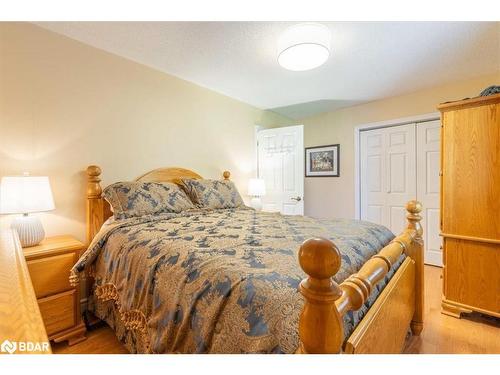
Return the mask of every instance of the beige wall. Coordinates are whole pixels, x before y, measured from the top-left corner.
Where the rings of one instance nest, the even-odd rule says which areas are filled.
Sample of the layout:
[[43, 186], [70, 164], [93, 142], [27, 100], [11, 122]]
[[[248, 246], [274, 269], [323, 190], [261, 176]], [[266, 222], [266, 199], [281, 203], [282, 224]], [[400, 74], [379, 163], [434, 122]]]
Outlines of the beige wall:
[[[276, 114], [263, 111], [190, 83], [26, 23], [0, 23], [0, 176], [28, 171], [36, 175], [48, 175], [51, 181], [56, 205], [55, 211], [41, 215], [48, 235], [70, 233], [84, 240], [85, 216], [85, 176], [83, 172], [87, 165], [95, 163], [103, 168], [103, 185], [120, 180], [131, 179], [151, 169], [164, 166], [181, 166], [190, 168], [209, 178], [218, 178], [223, 170], [229, 169], [241, 192], [245, 193], [247, 180], [254, 172], [254, 125], [278, 125], [289, 120]], [[1, 225], [6, 226], [11, 218], [3, 217]]]
[[[52, 183], [56, 206], [55, 212], [41, 214], [48, 235], [71, 233], [84, 240], [85, 177], [82, 170], [89, 164], [100, 164], [103, 169], [103, 184], [134, 178], [148, 170], [163, 166], [180, 166], [191, 168], [206, 177], [217, 178], [223, 169], [229, 169], [243, 194], [247, 180], [254, 172], [254, 125], [270, 127], [298, 123], [305, 124], [305, 146], [341, 143], [341, 178], [307, 178], [305, 182], [305, 214], [317, 217], [354, 217], [354, 129], [357, 125], [434, 112], [438, 103], [476, 95], [488, 85], [500, 83], [500, 73], [462, 82], [456, 82], [406, 95], [373, 102], [293, 122], [271, 112], [263, 111], [190, 83], [29, 24], [19, 23], [0, 23], [0, 176], [29, 171], [33, 174], [48, 175]], [[0, 225], [7, 225], [10, 218], [0, 216]]]
[[500, 71], [495, 74], [461, 82], [452, 83], [420, 91], [410, 94], [372, 102], [327, 113], [297, 121], [305, 125], [304, 136], [305, 147], [339, 143], [341, 147], [340, 152], [340, 178], [305, 178], [305, 215], [325, 218], [338, 217], [353, 218], [355, 214], [354, 201], [354, 131], [355, 127], [363, 124], [436, 112], [436, 105], [442, 102], [457, 100], [467, 97], [477, 96], [487, 86], [500, 83]]

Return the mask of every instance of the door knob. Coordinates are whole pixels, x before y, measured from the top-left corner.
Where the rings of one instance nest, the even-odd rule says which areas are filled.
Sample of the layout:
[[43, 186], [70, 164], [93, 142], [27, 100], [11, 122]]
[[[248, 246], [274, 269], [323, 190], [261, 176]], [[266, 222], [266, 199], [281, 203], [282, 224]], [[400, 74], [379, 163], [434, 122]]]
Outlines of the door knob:
[[303, 199], [299, 196], [295, 197], [292, 197], [291, 199], [296, 201], [299, 202]]

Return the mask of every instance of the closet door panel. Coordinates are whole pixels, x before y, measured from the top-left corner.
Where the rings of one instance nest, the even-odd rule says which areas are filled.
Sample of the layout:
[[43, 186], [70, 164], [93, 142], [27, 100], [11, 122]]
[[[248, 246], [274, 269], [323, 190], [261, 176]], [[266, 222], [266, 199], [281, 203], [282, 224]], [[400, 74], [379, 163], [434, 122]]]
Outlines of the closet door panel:
[[441, 126], [440, 121], [431, 121], [418, 124], [417, 127], [417, 198], [423, 204], [422, 221], [422, 225], [424, 230], [425, 262], [429, 264], [441, 266], [442, 262], [441, 237], [439, 236], [440, 226], [440, 215], [439, 204], [440, 192], [439, 188], [440, 158], [440, 134]]
[[361, 133], [361, 175], [360, 179], [361, 187], [361, 219], [387, 226], [386, 217], [386, 203], [385, 188], [386, 184], [384, 171], [386, 167], [385, 152], [384, 129], [378, 129]]
[[405, 205], [410, 200], [415, 199], [416, 195], [416, 179], [415, 124], [408, 124], [386, 128], [385, 133], [387, 167], [386, 171], [387, 175], [386, 199], [387, 205], [387, 211], [386, 209], [388, 227], [396, 234], [400, 233], [404, 229], [405, 223]]

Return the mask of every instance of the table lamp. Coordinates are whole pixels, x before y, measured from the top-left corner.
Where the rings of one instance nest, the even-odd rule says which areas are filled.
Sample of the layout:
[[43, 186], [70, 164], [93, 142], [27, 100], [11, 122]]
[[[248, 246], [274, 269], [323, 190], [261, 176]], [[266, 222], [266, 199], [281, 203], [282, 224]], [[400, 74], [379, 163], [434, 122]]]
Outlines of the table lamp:
[[17, 231], [22, 247], [28, 247], [37, 245], [46, 236], [41, 222], [38, 217], [29, 215], [30, 213], [48, 211], [55, 209], [51, 188], [48, 177], [40, 176], [26, 176], [2, 177], [0, 185], [0, 214], [22, 214], [22, 216], [16, 217], [12, 222], [11, 227]]
[[250, 203], [251, 207], [258, 211], [262, 210], [262, 206], [261, 197], [265, 195], [266, 192], [265, 187], [265, 182], [263, 179], [253, 178], [249, 180], [248, 189], [248, 195], [252, 197]]

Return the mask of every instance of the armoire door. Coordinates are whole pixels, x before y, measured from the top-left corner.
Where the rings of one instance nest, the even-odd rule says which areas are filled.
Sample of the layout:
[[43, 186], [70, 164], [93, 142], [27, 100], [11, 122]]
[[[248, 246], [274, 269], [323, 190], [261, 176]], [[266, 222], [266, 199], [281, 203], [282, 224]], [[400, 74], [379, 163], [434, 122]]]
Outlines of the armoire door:
[[360, 178], [361, 190], [361, 219], [385, 225], [394, 233], [398, 234], [403, 230], [406, 222], [405, 217], [406, 213], [405, 206], [408, 201], [416, 198], [416, 179], [415, 128], [414, 124], [396, 126], [366, 131], [361, 132], [361, 173]]

